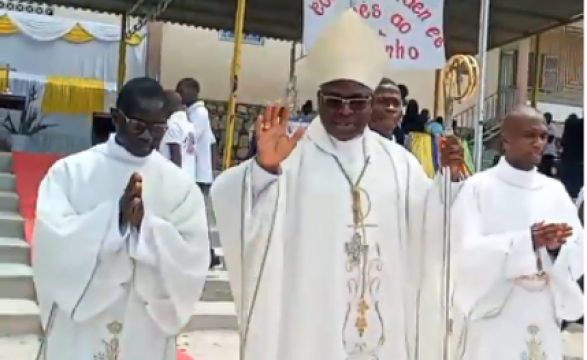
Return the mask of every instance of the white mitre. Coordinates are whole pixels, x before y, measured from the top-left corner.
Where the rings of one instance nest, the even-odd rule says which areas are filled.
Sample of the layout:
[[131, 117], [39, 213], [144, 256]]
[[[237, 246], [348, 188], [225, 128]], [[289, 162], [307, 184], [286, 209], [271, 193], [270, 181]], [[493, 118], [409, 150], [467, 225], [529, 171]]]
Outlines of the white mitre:
[[385, 50], [385, 46], [376, 31], [351, 9], [343, 13], [339, 19], [329, 24], [313, 45], [304, 61], [305, 73], [311, 79], [312, 83], [318, 86], [336, 80], [351, 80], [362, 84], [372, 89], [376, 88], [381, 80], [386, 74], [389, 67], [390, 60]]

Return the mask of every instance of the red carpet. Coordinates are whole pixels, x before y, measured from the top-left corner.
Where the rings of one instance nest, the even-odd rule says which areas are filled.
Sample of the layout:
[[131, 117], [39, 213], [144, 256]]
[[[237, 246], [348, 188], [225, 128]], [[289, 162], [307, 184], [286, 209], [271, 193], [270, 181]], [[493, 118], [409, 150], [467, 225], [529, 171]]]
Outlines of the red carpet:
[[[19, 204], [21, 214], [25, 220], [25, 231], [26, 241], [32, 245], [32, 239], [35, 217], [38, 188], [43, 178], [50, 168], [61, 156], [57, 154], [41, 154], [19, 153], [12, 153], [12, 171], [15, 175], [16, 181], [16, 190], [19, 196]], [[177, 360], [194, 360], [190, 355], [183, 351], [177, 350]]]
[[19, 196], [19, 203], [21, 215], [25, 220], [25, 235], [27, 242], [31, 243], [34, 225], [37, 195], [39, 184], [49, 169], [62, 155], [56, 154], [43, 154], [21, 153], [17, 152], [12, 154], [12, 171], [15, 175], [16, 179], [16, 191]]

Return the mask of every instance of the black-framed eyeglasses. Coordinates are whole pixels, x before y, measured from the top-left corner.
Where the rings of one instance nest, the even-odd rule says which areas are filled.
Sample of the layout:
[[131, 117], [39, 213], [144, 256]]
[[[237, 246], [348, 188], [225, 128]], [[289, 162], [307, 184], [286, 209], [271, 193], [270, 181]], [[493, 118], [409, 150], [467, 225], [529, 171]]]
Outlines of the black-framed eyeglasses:
[[368, 108], [372, 100], [372, 96], [364, 97], [348, 98], [344, 98], [337, 96], [320, 93], [319, 98], [320, 102], [326, 107], [333, 110], [341, 110], [348, 106], [349, 109], [353, 112], [358, 112], [363, 111]]
[[124, 112], [119, 109], [114, 108], [110, 111], [124, 118], [125, 121], [130, 132], [138, 136], [143, 134], [146, 130], [154, 137], [162, 137], [166, 132], [168, 128], [167, 123], [159, 122], [148, 122], [140, 119], [136, 119], [128, 117]]

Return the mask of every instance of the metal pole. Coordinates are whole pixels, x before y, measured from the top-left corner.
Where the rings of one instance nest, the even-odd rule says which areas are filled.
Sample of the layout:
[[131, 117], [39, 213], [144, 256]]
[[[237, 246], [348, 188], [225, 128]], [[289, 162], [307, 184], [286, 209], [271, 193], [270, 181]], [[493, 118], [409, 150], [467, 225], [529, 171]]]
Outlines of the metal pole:
[[117, 84], [117, 91], [120, 92], [123, 86], [125, 81], [126, 71], [126, 46], [128, 18], [127, 13], [123, 13], [121, 17], [121, 23], [119, 47], [118, 59]]
[[487, 60], [488, 35], [489, 29], [490, 0], [481, 0], [480, 22], [479, 37], [479, 48], [478, 48], [480, 72], [479, 89], [475, 114], [476, 123], [475, 130], [474, 157], [475, 169], [480, 170], [482, 165], [483, 142], [483, 138], [485, 114], [484, 103], [486, 94]]
[[236, 110], [238, 83], [240, 72], [241, 58], [243, 39], [244, 22], [246, 6], [246, 0], [238, 0], [237, 7], [237, 11], [235, 19], [235, 26], [234, 33], [235, 37], [232, 63], [231, 68], [231, 93], [228, 106], [228, 123], [226, 129], [226, 138], [224, 152], [224, 167], [225, 169], [230, 167], [232, 163], [232, 157], [234, 138], [234, 133], [236, 118]]

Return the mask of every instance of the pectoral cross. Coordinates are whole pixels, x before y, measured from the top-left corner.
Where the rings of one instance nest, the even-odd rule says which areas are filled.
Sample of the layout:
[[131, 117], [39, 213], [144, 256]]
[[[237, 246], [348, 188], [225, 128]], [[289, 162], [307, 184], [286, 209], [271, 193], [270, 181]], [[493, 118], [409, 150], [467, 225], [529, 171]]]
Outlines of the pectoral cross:
[[361, 207], [361, 189], [355, 186], [352, 191], [352, 202], [353, 224], [349, 225], [353, 230], [353, 234], [351, 240], [345, 244], [345, 249], [348, 259], [351, 264], [359, 264], [362, 257], [366, 257], [368, 255], [369, 245], [365, 243], [362, 233], [365, 228], [370, 227], [378, 227], [374, 224], [365, 224], [364, 221], [367, 214], [364, 214]]

